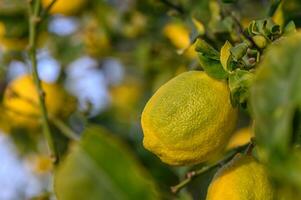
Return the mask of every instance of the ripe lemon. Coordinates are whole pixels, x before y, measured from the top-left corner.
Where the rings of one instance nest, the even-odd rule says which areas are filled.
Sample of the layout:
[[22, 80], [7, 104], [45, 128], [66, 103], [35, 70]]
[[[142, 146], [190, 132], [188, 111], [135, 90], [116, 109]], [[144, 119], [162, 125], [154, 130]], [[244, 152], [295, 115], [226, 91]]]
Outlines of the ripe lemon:
[[[67, 0], [57, 0], [50, 10], [50, 13], [55, 14], [60, 14], [68, 16], [76, 14], [79, 10], [81, 10], [87, 1], [88, 0], [71, 0], [73, 1]], [[52, 1], [53, 0], [42, 0], [42, 4], [44, 8], [48, 7]]]
[[[12, 127], [33, 128], [31, 129], [38, 128], [40, 124], [40, 114], [38, 94], [33, 80], [30, 75], [23, 75], [16, 79], [11, 82], [6, 89], [4, 93], [3, 101], [3, 105], [5, 109], [5, 113]], [[49, 116], [64, 117], [68, 115], [73, 111], [75, 107], [75, 103], [71, 97], [60, 86], [56, 84], [49, 84], [42, 81], [42, 86], [46, 96], [46, 105]]]
[[232, 149], [237, 147], [242, 146], [248, 143], [251, 139], [254, 134], [253, 133], [251, 128], [249, 127], [245, 127], [247, 128], [242, 128], [235, 132], [231, 138], [226, 148], [226, 150]]
[[233, 160], [218, 171], [210, 185], [208, 191], [206, 200], [220, 200], [224, 199], [235, 200], [272, 200], [275, 198], [274, 194], [274, 190], [268, 178], [267, 172], [263, 165], [259, 163], [251, 156], [241, 155], [237, 155]]
[[213, 79], [203, 72], [197, 71], [191, 71], [180, 74], [159, 88], [146, 105], [142, 114], [142, 126], [144, 134], [144, 138], [143, 143], [145, 148], [156, 154], [164, 162], [173, 165], [179, 165], [196, 164], [208, 160], [224, 148], [227, 143], [236, 124], [237, 114], [237, 110], [233, 108], [230, 102], [230, 93], [227, 85], [223, 82]]

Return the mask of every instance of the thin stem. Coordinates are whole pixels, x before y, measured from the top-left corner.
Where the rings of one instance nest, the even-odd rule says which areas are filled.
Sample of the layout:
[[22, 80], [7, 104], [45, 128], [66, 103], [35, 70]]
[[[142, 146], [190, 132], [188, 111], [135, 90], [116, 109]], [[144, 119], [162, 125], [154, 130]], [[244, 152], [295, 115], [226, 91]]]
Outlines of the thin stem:
[[171, 191], [174, 193], [176, 193], [186, 186], [196, 177], [211, 170], [215, 168], [220, 167], [227, 163], [238, 153], [243, 151], [250, 146], [250, 143], [249, 143], [245, 145], [237, 148], [233, 150], [221, 160], [211, 165], [205, 166], [199, 169], [194, 171], [188, 172], [185, 179], [178, 184], [174, 186], [171, 187]]
[[52, 0], [52, 2], [42, 11], [41, 16], [42, 21], [45, 17], [46, 18], [47, 15], [56, 2], [58, 0]]
[[37, 37], [37, 33], [38, 25], [40, 21], [39, 15], [40, 13], [41, 1], [39, 0], [31, 0], [33, 1], [29, 1], [29, 11], [30, 15], [29, 24], [29, 56], [31, 61], [32, 67], [32, 74], [38, 95], [39, 100], [39, 104], [42, 120], [43, 133], [46, 139], [50, 153], [51, 158], [53, 158], [53, 162], [56, 164], [58, 161], [58, 155], [56, 147], [53, 140], [48, 121], [48, 117], [47, 110], [45, 103], [45, 94], [43, 90], [41, 82], [38, 76], [37, 64], [36, 49]]
[[167, 0], [160, 0], [162, 3], [171, 8], [175, 10], [181, 14], [184, 14], [184, 10], [182, 6], [174, 4], [174, 2]]
[[80, 138], [78, 134], [76, 133], [70, 128], [61, 120], [55, 117], [50, 117], [50, 121], [61, 131], [64, 135], [73, 140], [79, 140]]

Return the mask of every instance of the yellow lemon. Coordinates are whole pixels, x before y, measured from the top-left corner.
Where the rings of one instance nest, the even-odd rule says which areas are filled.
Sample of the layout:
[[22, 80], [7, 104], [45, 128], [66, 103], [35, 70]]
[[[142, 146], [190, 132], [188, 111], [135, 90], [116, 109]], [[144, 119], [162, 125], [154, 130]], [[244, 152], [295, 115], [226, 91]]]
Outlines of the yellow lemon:
[[[24, 75], [12, 81], [8, 86], [5, 91], [3, 99], [3, 104], [5, 111], [6, 116], [10, 119], [10, 124], [12, 127], [33, 128], [38, 128], [40, 124], [40, 113], [38, 95], [33, 79], [30, 75]], [[75, 105], [73, 99], [66, 92], [63, 88], [56, 84], [49, 84], [42, 81], [42, 86], [46, 96], [46, 105], [49, 116], [66, 116], [73, 111]]]
[[230, 93], [227, 84], [209, 77], [206, 73], [199, 71], [190, 71], [177, 76], [159, 88], [157, 92], [153, 95], [146, 105], [142, 114], [142, 126], [144, 134], [144, 138], [143, 143], [145, 148], [156, 154], [164, 162], [173, 165], [179, 165], [196, 164], [208, 160], [223, 149], [227, 143], [236, 125], [237, 114], [237, 110], [233, 108], [230, 102]]
[[251, 139], [254, 134], [253, 133], [250, 127], [245, 127], [247, 128], [242, 128], [235, 132], [231, 138], [226, 148], [226, 150], [232, 149], [237, 147], [242, 146], [248, 143]]
[[185, 55], [189, 58], [195, 58], [197, 54], [196, 53], [194, 49], [194, 46], [189, 43], [191, 43], [190, 40], [189, 31], [183, 24], [177, 23], [169, 23], [164, 27], [163, 32], [164, 36], [166, 36], [175, 47], [181, 50], [185, 50], [184, 55]]
[[235, 200], [271, 200], [275, 199], [275, 193], [273, 188], [269, 180], [267, 172], [264, 166], [256, 161], [252, 156], [242, 155], [238, 154], [233, 160], [218, 171], [210, 185], [208, 191], [206, 200], [220, 200], [224, 199]]
[[[1, 21], [0, 23], [0, 45], [4, 50], [13, 51], [19, 51], [26, 50], [26, 47], [28, 46], [29, 40], [28, 42], [28, 37], [7, 37], [5, 36], [7, 31], [5, 26]], [[41, 32], [38, 34], [37, 41], [37, 46], [40, 47], [44, 44], [48, 36], [49, 35], [45, 32]]]
[[[54, 14], [58, 14], [67, 15], [67, 16], [76, 14], [77, 12], [83, 8], [83, 7], [87, 2], [87, 0], [71, 0], [73, 1], [67, 0], [57, 0], [52, 7], [50, 11], [50, 13]], [[42, 0], [43, 7], [45, 8], [49, 6], [51, 4], [52, 0]]]
[[33, 161], [34, 165], [33, 168], [35, 172], [39, 174], [43, 174], [51, 172], [53, 168], [53, 164], [52, 160], [49, 156], [43, 155], [39, 155], [35, 157], [34, 156]]

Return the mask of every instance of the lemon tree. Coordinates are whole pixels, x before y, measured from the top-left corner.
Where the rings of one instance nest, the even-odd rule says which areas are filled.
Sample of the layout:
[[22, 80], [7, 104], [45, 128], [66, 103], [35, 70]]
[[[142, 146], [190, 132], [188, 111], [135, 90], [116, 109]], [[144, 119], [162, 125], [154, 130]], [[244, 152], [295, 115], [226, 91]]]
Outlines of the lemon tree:
[[192, 71], [183, 73], [161, 86], [148, 102], [145, 107], [141, 119], [144, 136], [143, 143], [146, 148], [159, 156], [161, 160], [169, 164], [176, 165], [196, 164], [200, 162], [205, 161], [222, 149], [227, 143], [236, 124], [237, 110], [233, 108], [230, 102], [230, 94], [229, 89], [225, 83], [211, 78], [203, 72]]

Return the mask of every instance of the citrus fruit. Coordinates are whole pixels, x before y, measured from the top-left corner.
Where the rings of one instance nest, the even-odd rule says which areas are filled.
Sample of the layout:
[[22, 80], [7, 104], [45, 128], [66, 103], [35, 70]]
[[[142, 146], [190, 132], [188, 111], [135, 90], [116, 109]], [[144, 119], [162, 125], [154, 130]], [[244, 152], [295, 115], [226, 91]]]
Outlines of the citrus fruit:
[[226, 148], [227, 150], [232, 149], [237, 147], [242, 146], [248, 143], [251, 139], [254, 134], [253, 133], [251, 128], [249, 127], [244, 127], [246, 128], [242, 128], [236, 131], [231, 138]]
[[191, 71], [180, 74], [159, 88], [146, 105], [143, 112], [141, 121], [144, 134], [143, 144], [146, 148], [160, 157], [163, 162], [173, 165], [181, 165], [196, 164], [208, 160], [223, 149], [228, 141], [236, 124], [237, 114], [237, 110], [233, 108], [230, 102], [230, 93], [227, 84], [209, 77], [206, 73], [199, 71]]
[[264, 166], [256, 161], [252, 156], [239, 154], [231, 161], [223, 167], [217, 172], [210, 185], [208, 191], [206, 200], [219, 200], [223, 199], [240, 200], [272, 200], [275, 198], [274, 194], [274, 190], [269, 180], [268, 175]]
[[196, 53], [194, 49], [194, 46], [190, 44], [191, 42], [190, 43], [189, 29], [182, 24], [172, 22], [174, 23], [168, 23], [163, 29], [163, 33], [165, 37], [169, 39], [172, 44], [178, 49], [181, 50], [185, 50], [184, 55], [188, 57], [189, 58], [194, 58], [196, 57]]
[[[50, 10], [50, 13], [55, 14], [60, 14], [68, 16], [76, 14], [79, 10], [81, 10], [87, 1], [88, 0], [72, 0], [74, 1], [66, 0], [57, 0], [54, 4]], [[44, 8], [48, 7], [51, 4], [52, 0], [42, 0], [42, 4]]]
[[[4, 93], [3, 101], [3, 105], [5, 109], [5, 113], [9, 119], [10, 123], [12, 126], [28, 128], [35, 128], [39, 127], [40, 121], [40, 113], [38, 93], [37, 92], [36, 87], [32, 78], [30, 75], [23, 75], [12, 81], [7, 87]], [[66, 116], [75, 109], [75, 104], [74, 99], [69, 96], [63, 88], [56, 84], [51, 84], [42, 82], [42, 86], [45, 93], [45, 97], [46, 105], [49, 116]]]

